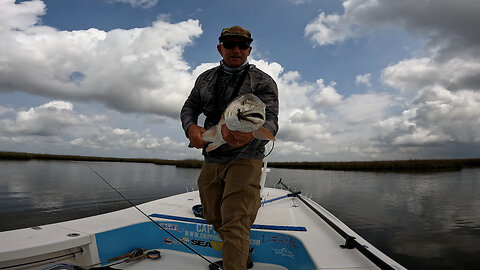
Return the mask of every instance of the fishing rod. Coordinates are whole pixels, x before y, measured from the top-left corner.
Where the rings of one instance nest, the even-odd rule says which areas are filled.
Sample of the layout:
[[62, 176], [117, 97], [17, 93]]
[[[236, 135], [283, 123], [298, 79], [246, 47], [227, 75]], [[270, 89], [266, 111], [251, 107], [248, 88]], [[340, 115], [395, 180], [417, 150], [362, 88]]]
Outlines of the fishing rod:
[[[359, 251], [372, 262], [382, 270], [396, 270], [394, 268], [383, 260], [373, 253], [365, 246], [359, 243], [354, 236], [350, 235], [338, 226], [304, 199], [298, 194], [294, 195], [316, 214], [321, 218], [332, 228], [343, 237], [346, 241], [344, 245], [340, 245], [341, 248], [352, 249], [356, 248]], [[276, 184], [280, 184], [284, 187], [291, 192], [293, 192], [289, 187], [282, 182], [282, 178], [280, 178], [279, 182]]]
[[300, 194], [301, 194], [301, 191], [297, 191], [299, 192], [293, 192], [286, 195], [277, 197], [272, 199], [266, 200], [261, 202], [261, 205], [265, 205], [264, 204], [279, 200], [284, 198], [291, 197], [295, 197]]
[[158, 227], [171, 236], [180, 243], [194, 253], [203, 259], [208, 263], [217, 265], [219, 268], [219, 270], [222, 270], [222, 267], [215, 263], [211, 261], [189, 246], [182, 241], [155, 221], [148, 215], [140, 209], [127, 198], [113, 186], [103, 177], [87, 164], [87, 167], [91, 170], [101, 179], [111, 188], [126, 201], [133, 207], [152, 222]]

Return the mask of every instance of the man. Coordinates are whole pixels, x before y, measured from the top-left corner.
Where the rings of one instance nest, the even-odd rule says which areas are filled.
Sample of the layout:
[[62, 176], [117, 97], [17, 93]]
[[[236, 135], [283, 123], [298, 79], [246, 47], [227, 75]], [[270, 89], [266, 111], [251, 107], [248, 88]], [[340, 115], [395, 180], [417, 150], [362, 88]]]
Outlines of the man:
[[[206, 152], [205, 148], [207, 144], [202, 138], [202, 133], [218, 123], [228, 104], [237, 96], [252, 92], [266, 104], [266, 121], [264, 125], [274, 136], [278, 129], [278, 92], [276, 84], [270, 76], [247, 62], [247, 58], [250, 54], [252, 49], [250, 45], [253, 40], [249, 31], [239, 26], [233, 26], [222, 30], [217, 47], [218, 51], [223, 58], [219, 66], [206, 71], [199, 76], [181, 111], [182, 125], [192, 147], [203, 148], [204, 162], [198, 181], [200, 196], [206, 222], [212, 225], [223, 241], [222, 254], [223, 260], [210, 265], [209, 269], [218, 269], [218, 265], [227, 270], [246, 269], [248, 260], [248, 268], [252, 267], [249, 251], [249, 240], [250, 228], [256, 217], [260, 204], [260, 179], [262, 163], [266, 141], [254, 139], [253, 134], [229, 130], [224, 124], [221, 129], [223, 138], [227, 143], [210, 152]], [[197, 125], [198, 116], [202, 113], [206, 116], [204, 127]]]

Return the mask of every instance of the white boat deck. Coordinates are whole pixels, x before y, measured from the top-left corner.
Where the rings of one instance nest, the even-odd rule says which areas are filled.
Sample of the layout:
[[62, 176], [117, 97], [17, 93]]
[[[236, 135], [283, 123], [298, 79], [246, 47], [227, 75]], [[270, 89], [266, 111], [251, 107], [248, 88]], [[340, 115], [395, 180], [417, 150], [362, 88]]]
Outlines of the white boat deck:
[[[32, 269], [42, 269], [60, 261], [70, 262], [87, 268], [92, 265], [117, 256], [136, 248], [156, 249], [161, 251], [162, 257], [158, 260], [143, 259], [137, 262], [124, 263], [114, 266], [123, 269], [145, 270], [174, 269], [208, 269], [208, 262], [184, 248], [179, 242], [159, 228], [133, 207], [126, 209], [101, 215], [49, 225], [41, 226], [42, 229], [28, 229], [0, 232], [0, 269], [10, 270], [29, 268], [24, 266], [20, 267], [10, 267], [35, 260], [42, 260], [65, 254], [73, 253], [75, 248], [81, 248], [82, 252], [69, 257], [37, 264], [27, 265]], [[289, 197], [265, 204], [259, 210], [255, 225], [277, 225], [281, 229], [252, 229], [251, 243], [254, 248], [252, 258], [255, 264], [253, 269], [380, 269], [356, 249], [344, 249], [339, 246], [345, 243], [345, 239], [341, 236], [296, 197]], [[175, 234], [180, 239], [212, 261], [220, 259], [219, 243], [209, 225], [199, 223], [200, 219], [194, 217], [191, 207], [200, 203], [198, 193], [194, 191], [153, 201], [137, 206], [148, 215], [159, 215], [153, 219], [171, 233]], [[350, 229], [339, 220], [317, 204], [307, 198], [303, 197], [319, 211], [348, 234], [355, 237], [360, 244], [367, 246], [368, 250], [383, 260], [393, 269], [406, 269], [378, 250]], [[286, 195], [289, 191], [265, 188], [266, 200]], [[285, 230], [283, 226], [306, 228], [306, 231]], [[298, 268], [292, 266], [288, 268], [284, 265], [298, 265]], [[173, 218], [187, 218], [184, 221]], [[71, 238], [71, 233], [79, 234]]]
[[[208, 265], [203, 259], [196, 255], [192, 254], [169, 250], [161, 250], [162, 257], [160, 259], [156, 260], [143, 259], [143, 260], [136, 262], [125, 263], [119, 264], [112, 267], [127, 270], [149, 270], [168, 269], [183, 270], [204, 269], [208, 269]], [[256, 263], [252, 269], [257, 270], [286, 270], [286, 268], [277, 265], [260, 263]], [[218, 258], [208, 257], [212, 261], [218, 260]], [[183, 262], [180, 265], [179, 262]]]

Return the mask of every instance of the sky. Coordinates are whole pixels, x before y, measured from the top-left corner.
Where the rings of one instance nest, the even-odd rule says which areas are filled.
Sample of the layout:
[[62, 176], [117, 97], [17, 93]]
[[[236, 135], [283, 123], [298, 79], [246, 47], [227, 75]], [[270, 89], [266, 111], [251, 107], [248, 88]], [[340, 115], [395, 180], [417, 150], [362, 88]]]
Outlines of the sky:
[[26, 1], [0, 0], [0, 151], [99, 156], [174, 159], [202, 159], [201, 150], [190, 149], [179, 119], [179, 112], [198, 75], [219, 63], [221, 58], [216, 49], [221, 28], [240, 25], [252, 31], [253, 49], [248, 61], [272, 76], [278, 85], [280, 106], [279, 129], [269, 161], [340, 161], [463, 158], [478, 158], [480, 154], [480, 19], [480, 0], [343, 0], [246, 0], [242, 1], [154, 0], [36, 0]]

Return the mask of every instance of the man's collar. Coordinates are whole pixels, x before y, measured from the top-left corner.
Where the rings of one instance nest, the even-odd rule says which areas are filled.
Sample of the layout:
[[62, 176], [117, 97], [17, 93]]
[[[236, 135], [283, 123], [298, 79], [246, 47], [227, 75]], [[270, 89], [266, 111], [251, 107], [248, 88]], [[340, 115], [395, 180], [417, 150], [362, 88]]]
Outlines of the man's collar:
[[226, 65], [225, 64], [223, 60], [221, 60], [220, 63], [220, 65], [223, 71], [225, 71], [227, 73], [231, 74], [240, 72], [248, 65], [248, 61], [247, 61], [240, 66], [238, 67], [229, 67]]

